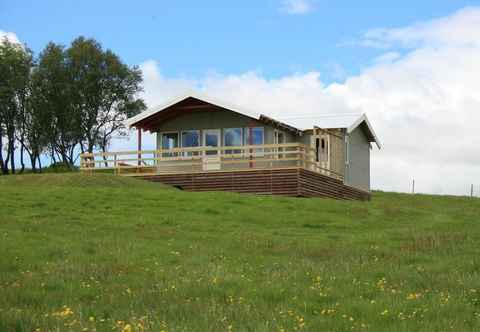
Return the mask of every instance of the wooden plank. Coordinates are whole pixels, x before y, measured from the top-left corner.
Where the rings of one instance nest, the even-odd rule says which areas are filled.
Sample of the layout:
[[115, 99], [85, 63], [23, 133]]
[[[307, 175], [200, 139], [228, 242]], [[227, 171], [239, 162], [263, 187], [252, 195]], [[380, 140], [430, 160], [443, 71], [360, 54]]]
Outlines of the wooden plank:
[[370, 200], [370, 193], [351, 187], [345, 185], [340, 181], [307, 170], [301, 169], [300, 172], [299, 182], [300, 188], [300, 195], [308, 197], [316, 197], [321, 196], [342, 199], [349, 199]]

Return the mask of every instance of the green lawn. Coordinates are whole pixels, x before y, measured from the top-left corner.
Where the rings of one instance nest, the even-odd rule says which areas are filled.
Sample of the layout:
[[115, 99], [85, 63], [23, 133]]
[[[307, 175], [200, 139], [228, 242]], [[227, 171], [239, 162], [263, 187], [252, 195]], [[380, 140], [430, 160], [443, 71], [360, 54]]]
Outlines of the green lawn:
[[480, 331], [480, 199], [375, 193], [371, 202], [350, 202], [321, 199], [282, 198], [220, 193], [188, 193], [156, 184], [108, 175], [70, 174], [0, 176], [0, 331], [354, 331]]

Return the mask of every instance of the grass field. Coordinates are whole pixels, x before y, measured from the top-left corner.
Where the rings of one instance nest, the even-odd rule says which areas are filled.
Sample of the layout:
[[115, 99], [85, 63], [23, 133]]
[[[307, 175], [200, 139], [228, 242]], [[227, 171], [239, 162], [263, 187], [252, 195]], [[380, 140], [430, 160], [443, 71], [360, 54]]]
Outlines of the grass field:
[[0, 331], [388, 331], [480, 331], [480, 199], [375, 193], [371, 202], [350, 202], [316, 199], [266, 197], [219, 193], [189, 193], [138, 180], [107, 175], [71, 174], [0, 176]]

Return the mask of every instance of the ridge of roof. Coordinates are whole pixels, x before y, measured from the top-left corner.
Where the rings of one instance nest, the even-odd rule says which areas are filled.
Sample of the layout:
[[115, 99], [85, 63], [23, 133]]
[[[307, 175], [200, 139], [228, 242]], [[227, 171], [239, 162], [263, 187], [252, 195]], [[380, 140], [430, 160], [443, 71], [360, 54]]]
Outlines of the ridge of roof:
[[204, 101], [211, 104], [219, 106], [223, 108], [231, 110], [235, 112], [252, 118], [259, 119], [261, 115], [260, 113], [257, 113], [246, 110], [237, 106], [231, 105], [219, 100], [210, 97], [202, 94], [196, 91], [188, 91], [188, 92], [170, 99], [164, 103], [157, 106], [151, 108], [130, 118], [125, 121], [125, 125], [128, 127], [132, 127], [136, 123], [151, 116], [160, 111], [188, 98], [193, 98]]
[[382, 149], [382, 145], [375, 132], [368, 118], [365, 113], [363, 113], [360, 118], [357, 119], [347, 130], [348, 133], [350, 133], [359, 126], [361, 125], [359, 124], [365, 123], [373, 138], [376, 145], [377, 145], [378, 149]]

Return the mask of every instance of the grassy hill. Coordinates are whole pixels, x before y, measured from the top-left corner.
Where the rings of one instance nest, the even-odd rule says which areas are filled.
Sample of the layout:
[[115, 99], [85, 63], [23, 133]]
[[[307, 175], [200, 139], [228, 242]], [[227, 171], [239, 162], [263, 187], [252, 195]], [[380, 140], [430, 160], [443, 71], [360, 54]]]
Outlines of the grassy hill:
[[480, 199], [375, 193], [372, 202], [350, 202], [316, 199], [266, 197], [221, 193], [188, 193], [156, 184], [106, 175], [50, 174], [0, 177], [0, 331], [337, 331], [457, 331], [480, 330]]

